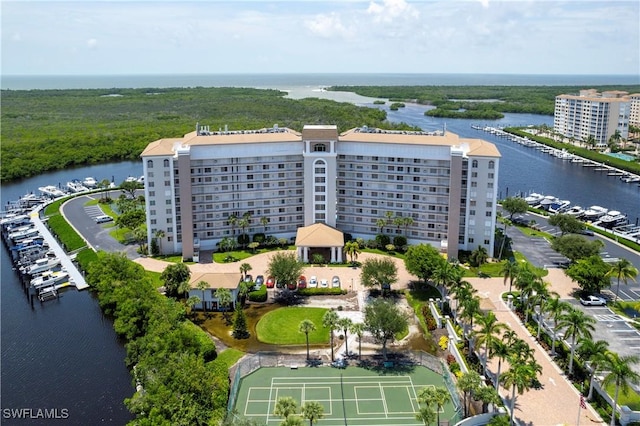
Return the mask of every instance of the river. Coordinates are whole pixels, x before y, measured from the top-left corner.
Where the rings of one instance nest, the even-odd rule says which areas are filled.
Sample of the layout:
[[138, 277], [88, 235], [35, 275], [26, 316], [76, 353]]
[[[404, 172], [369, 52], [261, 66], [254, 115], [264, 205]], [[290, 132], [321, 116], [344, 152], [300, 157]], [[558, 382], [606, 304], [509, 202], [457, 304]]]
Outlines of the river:
[[[88, 291], [78, 292], [74, 289], [66, 290], [59, 299], [41, 304], [37, 302], [31, 307], [20, 286], [16, 273], [12, 270], [7, 251], [4, 247], [1, 254], [2, 270], [1, 307], [2, 329], [2, 390], [1, 401], [2, 409], [64, 409], [69, 414], [64, 424], [123, 424], [132, 418], [123, 405], [123, 399], [133, 395], [131, 379], [124, 363], [125, 350], [112, 328], [112, 322], [102, 314], [96, 301]], [[508, 113], [504, 119], [487, 122], [432, 118], [424, 116], [425, 106], [409, 105], [396, 111], [388, 111], [389, 119], [419, 126], [426, 130], [446, 129], [465, 137], [486, 139], [496, 144], [502, 155], [499, 178], [499, 191], [503, 196], [532, 191], [554, 195], [584, 206], [596, 204], [626, 212], [634, 222], [640, 213], [640, 191], [636, 185], [629, 185], [575, 164], [571, 164], [539, 152], [471, 128], [472, 124], [499, 126], [506, 125], [552, 124], [552, 117]], [[123, 162], [114, 164], [97, 165], [49, 173], [17, 182], [2, 185], [2, 203], [15, 199], [44, 185], [58, 185], [72, 179], [93, 176], [99, 180], [106, 178], [119, 183], [129, 176], [142, 175], [142, 165], [138, 162]], [[46, 419], [30, 422], [7, 419], [3, 410], [2, 424], [50, 424]]]

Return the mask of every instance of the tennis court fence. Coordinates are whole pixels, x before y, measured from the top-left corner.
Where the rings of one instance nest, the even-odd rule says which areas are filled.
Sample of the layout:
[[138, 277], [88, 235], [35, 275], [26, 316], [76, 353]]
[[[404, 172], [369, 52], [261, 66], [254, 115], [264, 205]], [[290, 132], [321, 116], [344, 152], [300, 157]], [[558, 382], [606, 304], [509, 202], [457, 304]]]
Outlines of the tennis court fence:
[[[305, 354], [287, 354], [267, 352], [257, 352], [259, 353], [245, 355], [229, 370], [230, 386], [230, 391], [228, 405], [228, 412], [232, 411], [235, 404], [241, 379], [262, 367], [287, 367], [304, 366], [309, 364]], [[462, 404], [453, 379], [444, 361], [437, 357], [422, 351], [406, 351], [398, 356], [392, 356], [394, 362], [399, 367], [403, 365], [420, 365], [442, 376], [449, 392], [456, 411], [456, 417], [460, 418]], [[379, 356], [362, 356], [369, 362], [380, 362]], [[317, 366], [322, 364], [319, 359]]]

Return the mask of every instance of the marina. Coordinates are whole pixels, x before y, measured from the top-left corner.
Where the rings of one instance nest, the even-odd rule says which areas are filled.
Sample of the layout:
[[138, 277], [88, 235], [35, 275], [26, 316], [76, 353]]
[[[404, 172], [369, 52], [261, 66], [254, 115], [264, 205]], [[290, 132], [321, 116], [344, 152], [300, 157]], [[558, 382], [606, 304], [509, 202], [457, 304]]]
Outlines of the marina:
[[87, 289], [88, 285], [69, 255], [64, 250], [48, 229], [40, 216], [41, 211], [53, 200], [66, 196], [66, 192], [52, 185], [40, 187], [40, 191], [52, 198], [39, 198], [29, 197], [30, 202], [25, 203], [20, 200], [7, 203], [12, 208], [3, 212], [0, 221], [0, 228], [3, 240], [10, 252], [14, 269], [20, 274], [24, 290], [32, 304], [35, 298], [42, 302], [58, 298], [60, 289], [72, 286], [79, 290]]

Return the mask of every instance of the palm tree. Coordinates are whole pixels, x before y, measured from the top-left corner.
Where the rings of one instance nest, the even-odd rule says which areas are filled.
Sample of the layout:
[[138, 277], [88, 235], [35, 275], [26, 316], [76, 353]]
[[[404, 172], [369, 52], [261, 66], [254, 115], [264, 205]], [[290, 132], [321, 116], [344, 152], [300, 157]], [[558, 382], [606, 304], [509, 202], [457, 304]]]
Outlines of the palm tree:
[[225, 318], [227, 317], [228, 308], [232, 303], [232, 296], [230, 290], [226, 288], [218, 288], [215, 292], [214, 296], [218, 301], [220, 307], [222, 307]]
[[235, 227], [237, 223], [238, 219], [236, 215], [235, 214], [231, 214], [228, 218], [228, 224], [231, 226], [232, 230], [232, 236], [236, 235], [235, 234]]
[[429, 386], [421, 389], [418, 395], [418, 401], [425, 403], [429, 408], [431, 405], [435, 405], [435, 411], [437, 416], [437, 420], [436, 424], [439, 425], [440, 423], [440, 412], [444, 407], [447, 403], [451, 401], [451, 397], [447, 389], [443, 387], [433, 387]]
[[186, 302], [186, 305], [189, 309], [190, 314], [193, 314], [194, 308], [194, 306], [200, 303], [201, 301], [199, 297], [197, 296], [192, 296], [188, 298]]
[[389, 225], [393, 222], [393, 212], [389, 211], [387, 211], [386, 213], [385, 211], [385, 216], [386, 224]]
[[345, 252], [351, 259], [351, 263], [355, 263], [353, 262], [358, 259], [358, 254], [361, 252], [359, 244], [355, 241], [348, 241], [347, 243], [346, 241], [344, 248]]
[[334, 360], [334, 332], [338, 327], [338, 322], [339, 318], [337, 314], [334, 310], [328, 310], [323, 316], [322, 323], [323, 321], [323, 327], [328, 328], [330, 332], [331, 359], [333, 363]]
[[469, 411], [470, 395], [480, 386], [481, 382], [481, 378], [479, 374], [475, 371], [471, 371], [463, 374], [458, 380], [457, 385], [459, 389], [463, 392], [464, 398], [464, 411], [465, 417], [468, 417]]
[[517, 261], [513, 260], [509, 260], [504, 262], [501, 269], [500, 273], [504, 276], [504, 284], [506, 285], [508, 279], [509, 281], [509, 291], [511, 294], [513, 283], [518, 274], [519, 270], [519, 265]]
[[238, 292], [238, 296], [243, 306], [249, 293], [254, 290], [254, 285], [251, 283], [243, 280], [239, 285]]
[[552, 331], [552, 347], [551, 354], [555, 356], [555, 349], [557, 338], [558, 322], [559, 324], [560, 319], [565, 313], [569, 309], [573, 306], [567, 302], [561, 300], [557, 297], [547, 300], [546, 305], [546, 309], [554, 323]]
[[476, 325], [480, 327], [472, 333], [476, 339], [476, 343], [479, 345], [484, 345], [483, 371], [486, 371], [487, 362], [490, 354], [490, 349], [493, 345], [493, 341], [496, 340], [496, 336], [508, 327], [505, 324], [498, 322], [497, 318], [493, 312], [489, 311], [486, 315], [476, 315], [477, 320]]
[[470, 258], [472, 263], [473, 263], [479, 267], [480, 266], [487, 262], [489, 255], [486, 248], [482, 246], [478, 246], [478, 248], [473, 251]]
[[209, 283], [203, 280], [200, 280], [196, 285], [197, 289], [202, 291], [202, 301], [203, 311], [206, 312], [205, 292], [209, 287]]
[[576, 346], [576, 341], [581, 337], [591, 339], [592, 333], [595, 329], [594, 325], [597, 321], [592, 317], [587, 315], [582, 311], [572, 307], [568, 311], [561, 316], [557, 327], [565, 329], [565, 337], [571, 337], [571, 349], [569, 365], [569, 375], [571, 375], [573, 371], [573, 362]]
[[337, 322], [337, 326], [342, 330], [344, 334], [345, 350], [345, 356], [349, 356], [348, 346], [347, 333], [350, 329], [350, 328], [353, 324], [352, 320], [351, 319], [347, 317], [342, 317], [344, 318], [340, 318]]
[[350, 332], [358, 336], [359, 350], [359, 359], [361, 359], [361, 345], [362, 337], [364, 333], [364, 324], [362, 323], [353, 323], [350, 328]]
[[313, 426], [314, 421], [322, 419], [324, 416], [324, 409], [323, 405], [318, 402], [314, 401], [307, 401], [301, 408], [301, 412], [304, 419], [310, 420], [310, 426]]
[[480, 311], [480, 299], [476, 296], [472, 296], [467, 298], [466, 298], [459, 301], [459, 304], [462, 309], [459, 317], [463, 320], [468, 320], [468, 324], [464, 325], [465, 336], [469, 330], [473, 330], [473, 321], [476, 316]]
[[443, 296], [443, 299], [446, 298], [448, 290], [453, 284], [457, 282], [458, 278], [458, 267], [442, 258], [439, 264], [435, 268], [433, 273], [432, 278], [435, 284], [441, 288], [441, 292]]
[[638, 275], [638, 269], [633, 266], [633, 264], [626, 259], [623, 258], [614, 263], [611, 268], [607, 274], [607, 276], [612, 277], [614, 276], [617, 277], [617, 286], [614, 300], [614, 304], [617, 301], [620, 285], [621, 278], [625, 285], [628, 284], [628, 280], [631, 279], [635, 281], [635, 279]]
[[498, 364], [495, 381], [495, 389], [498, 390], [499, 388], [502, 361], [506, 360], [511, 354], [511, 347], [502, 340], [493, 340], [491, 348], [491, 357], [498, 357]]
[[597, 372], [606, 362], [606, 353], [608, 349], [608, 342], [602, 340], [594, 341], [590, 339], [580, 339], [577, 350], [581, 358], [588, 362], [591, 370], [589, 391], [587, 399], [591, 400], [593, 395], [594, 379]]
[[527, 363], [520, 363], [514, 360], [516, 362], [510, 363], [510, 368], [503, 375], [501, 379], [503, 385], [507, 388], [512, 387], [510, 417], [510, 425], [514, 425], [513, 421], [516, 403], [516, 391], [520, 395], [531, 388], [532, 382], [536, 377], [536, 372], [533, 366]]
[[405, 230], [405, 238], [408, 238], [408, 227], [412, 226], [414, 224], [414, 220], [411, 216], [407, 216], [403, 218], [402, 219], [402, 225], [404, 226]]
[[308, 319], [303, 319], [299, 324], [299, 332], [304, 333], [306, 337], [307, 355], [307, 359], [308, 361], [310, 357], [309, 350], [309, 333], [312, 332], [316, 330], [315, 324], [311, 321]]
[[260, 224], [263, 226], [264, 230], [263, 232], [266, 234], [266, 228], [269, 222], [269, 218], [264, 216], [260, 218]]
[[380, 218], [376, 220], [376, 225], [379, 229], [380, 227], [380, 234], [384, 233], [383, 232], [384, 227], [386, 226], [387, 222], [385, 219], [381, 218]]
[[400, 229], [404, 224], [404, 218], [399, 216], [393, 219], [393, 223], [397, 228], [398, 232]]
[[425, 426], [427, 426], [431, 424], [436, 418], [436, 413], [434, 409], [427, 405], [423, 407], [420, 407], [420, 409], [416, 414], [416, 419], [423, 422]]
[[247, 273], [252, 270], [252, 266], [248, 263], [242, 263], [239, 268], [240, 272], [243, 274], [243, 278], [246, 278]]
[[159, 229], [157, 229], [156, 231], [155, 229], [154, 235], [159, 244], [159, 251], [161, 255], [162, 253], [162, 240], [165, 236], [165, 232], [163, 230]]
[[488, 404], [494, 404], [494, 408], [497, 403], [501, 403], [501, 398], [497, 390], [493, 387], [487, 386], [479, 387], [474, 394], [474, 398], [477, 400], [482, 401], [482, 412], [485, 413], [488, 411]]
[[277, 401], [274, 411], [274, 415], [283, 417], [286, 419], [291, 415], [297, 413], [298, 408], [298, 404], [296, 400], [291, 397], [280, 397]]
[[620, 357], [617, 353], [611, 352], [607, 352], [607, 358], [605, 370], [609, 371], [602, 381], [603, 388], [615, 383], [615, 391], [614, 398], [612, 402], [612, 413], [610, 426], [615, 426], [616, 419], [617, 403], [620, 389], [622, 389], [623, 394], [626, 395], [630, 389], [630, 385], [636, 385], [640, 384], [640, 375], [631, 366], [640, 362], [640, 357], [633, 355]]

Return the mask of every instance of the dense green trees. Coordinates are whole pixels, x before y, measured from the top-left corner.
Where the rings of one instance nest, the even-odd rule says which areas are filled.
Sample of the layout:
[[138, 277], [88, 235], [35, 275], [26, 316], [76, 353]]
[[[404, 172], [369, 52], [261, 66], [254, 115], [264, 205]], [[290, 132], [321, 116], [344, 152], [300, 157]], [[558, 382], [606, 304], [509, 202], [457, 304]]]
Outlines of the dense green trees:
[[397, 282], [397, 268], [394, 261], [391, 258], [385, 257], [383, 258], [372, 258], [368, 259], [363, 263], [360, 278], [362, 284], [366, 287], [379, 287], [381, 291], [390, 288], [391, 285]]
[[141, 388], [124, 403], [136, 417], [135, 424], [146, 425], [164, 425], [183, 424], [196, 425], [217, 424], [224, 418], [229, 388], [227, 366], [217, 365], [215, 346], [207, 334], [187, 320], [184, 305], [161, 295], [146, 276], [141, 266], [127, 259], [124, 254], [108, 254], [100, 252], [96, 260], [89, 265], [87, 281], [96, 292], [100, 305], [106, 313], [114, 318], [114, 326], [118, 334], [126, 339], [127, 365], [134, 370], [134, 378]]
[[426, 282], [431, 279], [438, 267], [445, 261], [436, 248], [428, 244], [411, 245], [407, 250], [404, 261], [407, 271], [418, 277], [423, 281]]
[[578, 233], [584, 229], [585, 229], [585, 224], [573, 216], [565, 214], [557, 214], [552, 216], [548, 220], [549, 225], [556, 226], [561, 230], [561, 236], [570, 233]]
[[511, 220], [514, 214], [525, 213], [528, 211], [529, 204], [521, 197], [509, 197], [501, 202], [502, 207], [505, 211], [509, 213], [509, 219]]
[[286, 285], [290, 283], [296, 283], [299, 276], [302, 274], [304, 267], [302, 263], [298, 261], [295, 253], [277, 252], [270, 259], [267, 271], [268, 275], [273, 276], [277, 282], [282, 283]]
[[0, 151], [3, 162], [1, 177], [3, 181], [36, 175], [46, 171], [77, 165], [126, 160], [139, 160], [139, 155], [149, 142], [165, 137], [179, 137], [195, 129], [196, 122], [209, 124], [212, 129], [226, 125], [231, 129], [254, 129], [272, 126], [277, 121], [279, 125], [301, 131], [304, 124], [332, 123], [338, 126], [339, 131], [362, 125], [373, 127], [411, 129], [406, 125], [395, 125], [386, 121], [386, 113], [376, 108], [364, 108], [351, 104], [319, 99], [295, 100], [284, 98], [285, 92], [244, 88], [198, 88], [54, 90], [32, 90], [26, 91], [2, 90], [2, 144]]
[[408, 324], [407, 318], [399, 309], [396, 305], [383, 299], [377, 299], [366, 305], [364, 312], [364, 328], [369, 331], [377, 342], [382, 345], [383, 360], [387, 361], [387, 342], [393, 342], [397, 333], [401, 332], [407, 328]]
[[602, 289], [610, 285], [609, 272], [611, 267], [603, 261], [599, 255], [594, 255], [587, 258], [581, 259], [565, 270], [565, 274], [575, 280], [584, 291], [588, 293], [599, 293]]
[[551, 246], [553, 249], [573, 261], [593, 256], [598, 254], [604, 245], [601, 240], [595, 240], [591, 241], [580, 235], [573, 234], [569, 234], [553, 239]]

